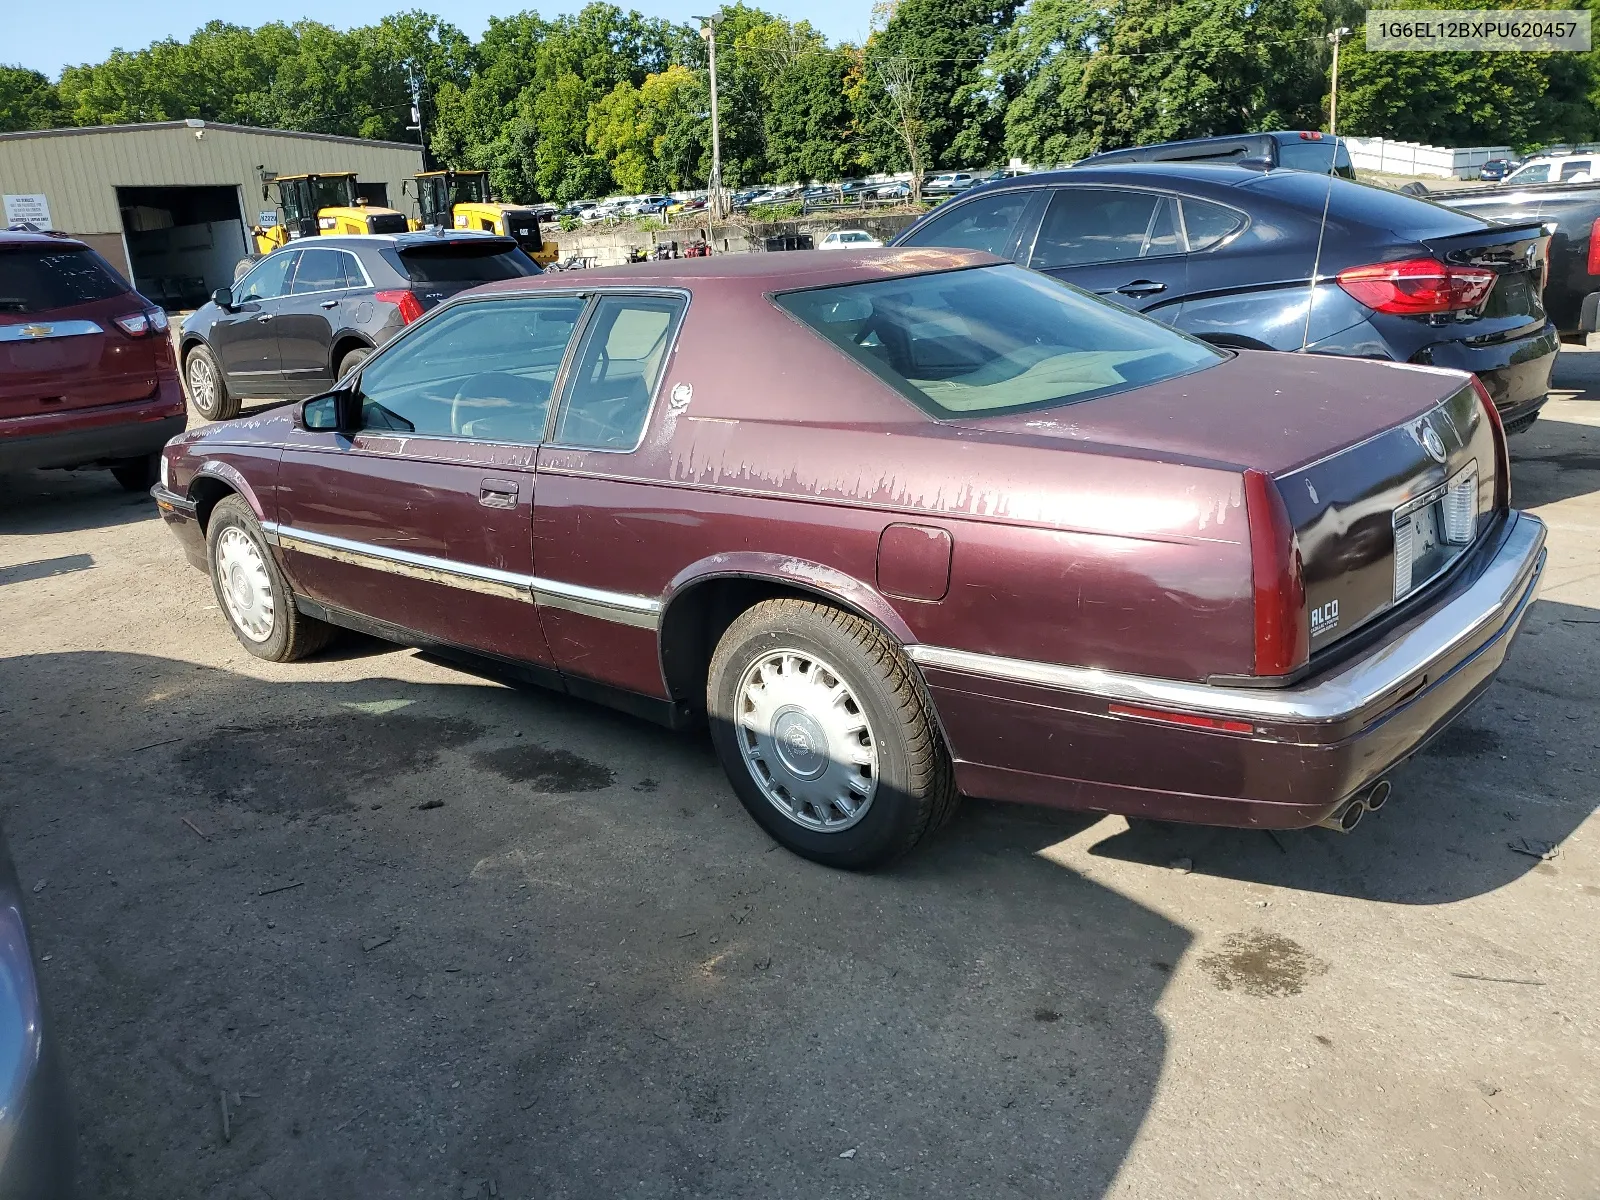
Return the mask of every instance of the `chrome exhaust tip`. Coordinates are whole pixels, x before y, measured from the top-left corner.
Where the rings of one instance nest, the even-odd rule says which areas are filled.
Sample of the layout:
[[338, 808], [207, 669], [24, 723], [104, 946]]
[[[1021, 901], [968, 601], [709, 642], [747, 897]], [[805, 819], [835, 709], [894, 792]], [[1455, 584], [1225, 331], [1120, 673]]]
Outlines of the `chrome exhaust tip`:
[[1365, 815], [1366, 808], [1359, 796], [1348, 801], [1341, 807], [1318, 823], [1319, 827], [1347, 834], [1353, 831]]
[[1364, 796], [1362, 802], [1367, 812], [1376, 812], [1383, 808], [1388, 801], [1392, 791], [1392, 786], [1387, 779], [1381, 779]]

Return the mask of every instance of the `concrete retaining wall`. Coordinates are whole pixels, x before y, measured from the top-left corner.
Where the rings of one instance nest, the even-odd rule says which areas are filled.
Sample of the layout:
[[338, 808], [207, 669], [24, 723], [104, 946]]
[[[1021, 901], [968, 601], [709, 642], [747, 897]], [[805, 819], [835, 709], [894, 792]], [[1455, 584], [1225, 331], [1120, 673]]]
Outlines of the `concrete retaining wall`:
[[915, 213], [861, 213], [852, 217], [822, 214], [776, 222], [703, 222], [665, 226], [634, 222], [550, 234], [559, 244], [562, 259], [575, 255], [592, 259], [593, 267], [625, 264], [632, 250], [652, 251], [658, 245], [676, 243], [681, 251], [703, 237], [715, 254], [760, 252], [767, 238], [808, 233], [816, 244], [833, 230], [864, 230], [886, 243], [917, 219]]

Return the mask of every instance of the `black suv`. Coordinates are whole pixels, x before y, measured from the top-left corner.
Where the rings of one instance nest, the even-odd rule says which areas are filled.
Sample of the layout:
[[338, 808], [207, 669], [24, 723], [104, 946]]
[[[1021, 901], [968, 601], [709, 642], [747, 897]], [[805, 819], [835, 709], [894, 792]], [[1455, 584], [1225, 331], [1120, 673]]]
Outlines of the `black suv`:
[[485, 282], [539, 274], [540, 270], [512, 238], [473, 231], [435, 231], [386, 235], [320, 236], [297, 240], [263, 258], [230, 288], [222, 289], [182, 323], [180, 342], [182, 372], [191, 404], [200, 416], [217, 421], [238, 415], [243, 397], [298, 399], [324, 392], [396, 333], [450, 295]]
[[1277, 131], [1224, 137], [1213, 137], [1160, 143], [1104, 152], [1087, 157], [1075, 165], [1107, 165], [1137, 162], [1189, 162], [1216, 161], [1254, 163], [1269, 167], [1310, 171], [1323, 174], [1331, 172], [1349, 179], [1355, 179], [1353, 164], [1343, 140], [1317, 131]]

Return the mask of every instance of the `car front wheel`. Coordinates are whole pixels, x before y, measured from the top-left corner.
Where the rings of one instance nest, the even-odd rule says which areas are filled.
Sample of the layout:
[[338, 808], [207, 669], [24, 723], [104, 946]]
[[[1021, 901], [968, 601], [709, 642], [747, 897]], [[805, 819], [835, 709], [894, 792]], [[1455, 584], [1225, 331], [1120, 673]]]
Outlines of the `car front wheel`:
[[217, 602], [241, 644], [253, 655], [270, 661], [287, 662], [309, 655], [325, 646], [334, 634], [332, 627], [297, 612], [290, 589], [266, 545], [259, 525], [249, 506], [238, 496], [227, 496], [214, 506], [207, 529], [208, 564]]
[[782, 598], [753, 606], [734, 621], [718, 643], [708, 675], [707, 706], [714, 746], [741, 802], [762, 827], [789, 850], [829, 866], [871, 868], [900, 856], [949, 819], [958, 799], [951, 764], [919, 677], [897, 645], [866, 620], [823, 603]]
[[241, 409], [240, 398], [230, 393], [214, 354], [204, 345], [193, 348], [185, 361], [185, 379], [190, 401], [198, 415], [209, 421], [227, 420], [237, 416]]

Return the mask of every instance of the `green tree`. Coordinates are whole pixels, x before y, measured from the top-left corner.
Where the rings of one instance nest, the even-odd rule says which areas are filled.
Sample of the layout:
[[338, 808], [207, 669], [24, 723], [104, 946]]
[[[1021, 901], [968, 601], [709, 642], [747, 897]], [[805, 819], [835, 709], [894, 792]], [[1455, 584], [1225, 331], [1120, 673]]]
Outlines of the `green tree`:
[[1108, 40], [1112, 18], [1105, 8], [1092, 0], [1032, 0], [996, 45], [986, 65], [987, 74], [1006, 81], [1011, 94], [1002, 117], [1004, 151], [1035, 165], [1051, 165], [1081, 157], [1098, 149], [1096, 122], [1085, 93], [1085, 72], [1094, 48]]
[[770, 85], [766, 121], [767, 155], [773, 175], [782, 181], [833, 180], [849, 170], [852, 151], [852, 114], [846, 91], [853, 63], [849, 52], [816, 48], [800, 55], [782, 69]]
[[[1596, 113], [1596, 54], [1463, 52], [1455, 53], [1374, 52], [1366, 49], [1364, 28], [1357, 27], [1341, 55], [1339, 132], [1444, 145], [1507, 145], [1524, 148], [1560, 141], [1584, 142], [1600, 134]], [[1396, 0], [1390, 7], [1423, 9], [1443, 7], [1427, 0]], [[1490, 2], [1485, 7], [1511, 7]]]
[[44, 74], [21, 66], [0, 65], [0, 133], [58, 127], [66, 123], [66, 112], [57, 89]]
[[1316, 0], [1122, 0], [1106, 39], [1087, 62], [1084, 85], [1089, 124], [1084, 144], [1101, 149], [1165, 140], [1279, 128], [1319, 128], [1324, 77], [1318, 68], [1324, 39], [1324, 13]]
[[[984, 70], [988, 57], [1015, 19], [1020, 0], [897, 0], [880, 34], [870, 39], [866, 49], [865, 96], [878, 108], [915, 111], [927, 167], [972, 166], [998, 157], [1007, 98], [1005, 82]], [[885, 133], [879, 120], [875, 158], [905, 164], [904, 133]], [[892, 96], [888, 75], [909, 83], [910, 95]]]

